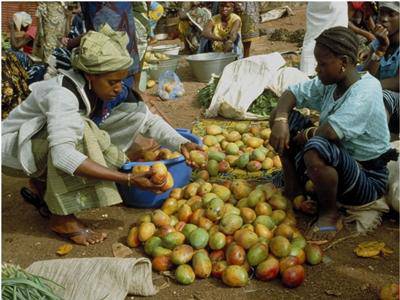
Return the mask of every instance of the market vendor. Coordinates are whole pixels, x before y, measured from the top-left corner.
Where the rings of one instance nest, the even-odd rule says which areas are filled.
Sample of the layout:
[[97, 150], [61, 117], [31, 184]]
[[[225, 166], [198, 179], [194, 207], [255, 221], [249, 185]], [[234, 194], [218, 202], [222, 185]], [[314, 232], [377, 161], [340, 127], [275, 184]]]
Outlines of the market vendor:
[[[90, 230], [73, 215], [83, 210], [113, 205], [122, 202], [115, 183], [138, 187], [158, 192], [161, 186], [152, 184], [148, 173], [138, 176], [117, 171], [128, 159], [124, 152], [139, 133], [155, 139], [162, 145], [174, 150], [180, 150], [187, 158], [191, 149], [199, 149], [198, 145], [190, 142], [181, 136], [161, 118], [152, 114], [146, 106], [131, 89], [126, 88], [121, 82], [128, 74], [128, 70], [133, 61], [126, 48], [128, 41], [126, 33], [113, 31], [106, 23], [98, 32], [91, 31], [82, 38], [80, 46], [73, 52], [72, 63], [74, 70], [66, 71], [52, 79], [35, 83], [31, 87], [32, 92], [27, 99], [14, 109], [2, 123], [2, 165], [3, 173], [10, 176], [29, 176], [36, 186], [42, 186], [45, 191], [44, 199], [51, 213], [49, 226], [52, 231], [77, 243], [85, 245], [101, 242], [106, 238], [106, 233]], [[119, 93], [125, 93], [124, 101], [110, 106], [102, 106]]]
[[[32, 17], [27, 13], [22, 11], [15, 13], [10, 21], [10, 39], [11, 45], [14, 50], [19, 50], [22, 48], [24, 53], [32, 54], [33, 44], [37, 30], [36, 26], [32, 26]], [[23, 33], [22, 36], [17, 37], [17, 33]]]
[[241, 26], [242, 24], [241, 19], [237, 14], [233, 13], [234, 7], [234, 2], [221, 2], [219, 8], [219, 14], [211, 18], [206, 25], [203, 30], [199, 48], [199, 53], [216, 52], [223, 52], [227, 53], [231, 52], [237, 54], [239, 58], [243, 58], [243, 46], [241, 36]]
[[383, 98], [389, 121], [389, 126], [390, 132], [396, 134], [398, 140], [399, 128], [399, 74], [400, 70], [399, 63], [400, 57], [399, 36], [399, 2], [379, 2], [379, 16], [378, 23], [375, 28], [375, 33], [376, 39], [371, 43], [371, 47], [369, 58], [365, 64], [365, 69], [380, 80], [383, 90]]
[[[379, 81], [368, 73], [358, 73], [356, 69], [358, 42], [355, 33], [345, 27], [333, 27], [322, 32], [316, 39], [314, 54], [317, 61], [317, 77], [305, 82], [290, 86], [280, 98], [276, 109], [273, 113], [270, 121], [272, 130], [270, 143], [281, 156], [283, 168], [286, 195], [290, 198], [302, 194], [305, 182], [309, 179], [313, 182], [318, 204], [319, 216], [307, 235], [309, 239], [328, 240], [334, 237], [339, 229], [340, 219], [336, 201], [342, 204], [358, 207], [373, 202], [385, 193], [388, 180], [388, 171], [386, 165], [390, 160], [397, 160], [398, 153], [390, 148], [388, 127], [382, 97], [382, 90]], [[313, 123], [298, 112], [293, 107], [302, 108], [306, 107], [320, 112], [319, 126], [313, 128]]]

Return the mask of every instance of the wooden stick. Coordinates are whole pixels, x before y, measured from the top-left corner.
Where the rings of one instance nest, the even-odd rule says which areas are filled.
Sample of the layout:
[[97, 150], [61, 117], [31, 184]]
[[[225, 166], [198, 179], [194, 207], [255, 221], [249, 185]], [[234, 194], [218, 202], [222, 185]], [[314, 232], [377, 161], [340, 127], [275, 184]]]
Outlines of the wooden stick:
[[335, 245], [348, 239], [359, 236], [360, 234], [361, 233], [357, 233], [347, 236], [344, 237], [337, 240], [333, 242], [329, 245], [322, 250], [325, 251], [329, 249]]

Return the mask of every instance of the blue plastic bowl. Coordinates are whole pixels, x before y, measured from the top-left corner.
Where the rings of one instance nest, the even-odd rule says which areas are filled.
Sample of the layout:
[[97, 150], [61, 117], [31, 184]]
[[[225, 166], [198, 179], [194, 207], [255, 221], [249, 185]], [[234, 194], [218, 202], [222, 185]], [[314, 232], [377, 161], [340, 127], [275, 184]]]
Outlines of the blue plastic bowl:
[[[152, 192], [137, 188], [131, 187], [124, 185], [117, 184], [120, 193], [123, 201], [126, 206], [141, 208], [157, 208], [161, 206], [165, 199], [167, 199], [171, 191], [171, 189], [161, 194], [156, 194]], [[187, 165], [183, 156], [181, 156], [174, 159], [158, 161], [164, 163], [174, 179], [174, 184], [173, 188], [183, 187], [189, 183], [192, 173], [192, 169]], [[180, 129], [176, 129], [179, 134], [191, 141], [200, 145], [202, 145], [201, 139], [186, 129], [178, 128]], [[152, 165], [156, 162], [129, 162], [122, 166], [121, 171], [126, 173], [131, 172], [132, 168], [137, 165]]]

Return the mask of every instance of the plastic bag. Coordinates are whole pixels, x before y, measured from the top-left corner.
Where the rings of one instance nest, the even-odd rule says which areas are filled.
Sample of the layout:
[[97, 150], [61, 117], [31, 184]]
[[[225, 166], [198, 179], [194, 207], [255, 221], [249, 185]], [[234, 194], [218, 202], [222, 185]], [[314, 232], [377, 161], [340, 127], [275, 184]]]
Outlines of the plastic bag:
[[170, 70], [166, 71], [160, 75], [159, 79], [158, 88], [158, 94], [162, 100], [173, 100], [180, 97], [184, 95], [185, 91], [182, 83], [176, 73]]

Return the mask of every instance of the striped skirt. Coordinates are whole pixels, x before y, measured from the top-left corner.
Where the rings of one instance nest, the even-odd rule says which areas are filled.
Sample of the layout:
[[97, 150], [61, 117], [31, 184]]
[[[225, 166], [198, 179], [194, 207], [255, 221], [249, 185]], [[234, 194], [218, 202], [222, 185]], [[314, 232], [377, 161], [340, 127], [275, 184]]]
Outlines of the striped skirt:
[[[382, 196], [386, 191], [388, 179], [388, 171], [386, 167], [375, 169], [366, 169], [352, 157], [346, 150], [324, 138], [319, 136], [313, 136], [305, 145], [303, 149], [295, 148], [291, 153], [294, 159], [296, 170], [303, 185], [308, 180], [304, 158], [304, 153], [310, 150], [316, 151], [323, 160], [330, 166], [334, 167], [338, 174], [338, 185], [337, 200], [343, 204], [348, 205], [363, 205], [374, 201]], [[294, 110], [289, 119], [289, 126], [292, 138], [294, 136], [293, 133], [313, 125], [309, 120]]]

